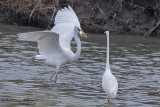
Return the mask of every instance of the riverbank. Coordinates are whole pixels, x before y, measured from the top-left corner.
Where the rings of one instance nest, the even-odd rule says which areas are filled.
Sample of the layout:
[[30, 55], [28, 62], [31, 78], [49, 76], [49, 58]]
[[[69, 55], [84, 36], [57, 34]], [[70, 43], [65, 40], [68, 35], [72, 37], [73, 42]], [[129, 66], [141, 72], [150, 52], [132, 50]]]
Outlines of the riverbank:
[[3, 0], [0, 2], [0, 6], [1, 16], [1, 22], [13, 24], [17, 26], [22, 25], [29, 26], [33, 26], [40, 27], [48, 29], [52, 28], [54, 25], [54, 17], [56, 14], [57, 10], [69, 4], [73, 7], [81, 23], [83, 29], [87, 32], [95, 32], [100, 33], [105, 31], [103, 30], [108, 30], [117, 33], [129, 34], [133, 34], [147, 36], [153, 36], [160, 37], [160, 1], [155, 0], [151, 1], [145, 0], [137, 1], [139, 0], [108, 0], [108, 2], [105, 0], [80, 0], [55, 0], [51, 1], [43, 0], [27, 0], [23, 1], [17, 0]]

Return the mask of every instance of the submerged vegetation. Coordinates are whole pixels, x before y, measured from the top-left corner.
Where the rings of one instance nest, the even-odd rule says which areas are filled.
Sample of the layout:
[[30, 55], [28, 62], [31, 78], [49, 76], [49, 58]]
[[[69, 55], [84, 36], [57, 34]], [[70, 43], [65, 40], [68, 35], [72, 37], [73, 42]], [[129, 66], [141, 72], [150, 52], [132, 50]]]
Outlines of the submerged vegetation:
[[0, 8], [1, 16], [3, 15], [4, 20], [2, 21], [16, 25], [20, 25], [33, 26], [41, 27], [49, 29], [54, 25], [54, 17], [56, 14], [57, 10], [69, 4], [73, 7], [77, 14], [84, 30], [90, 32], [104, 32], [104, 30], [108, 30], [113, 32], [120, 33], [134, 34], [148, 36], [159, 36], [160, 34], [160, 0], [105, 0], [1, 0], [0, 3]]

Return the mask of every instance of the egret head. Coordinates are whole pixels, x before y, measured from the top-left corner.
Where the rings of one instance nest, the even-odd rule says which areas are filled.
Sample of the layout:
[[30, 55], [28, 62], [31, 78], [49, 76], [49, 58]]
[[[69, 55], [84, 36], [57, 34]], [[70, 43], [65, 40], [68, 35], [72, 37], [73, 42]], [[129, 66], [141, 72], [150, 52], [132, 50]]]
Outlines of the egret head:
[[75, 32], [78, 32], [79, 35], [83, 37], [87, 38], [87, 36], [85, 32], [80, 28], [77, 26], [74, 27]]
[[107, 31], [103, 32], [107, 35], [109, 35], [109, 31]]

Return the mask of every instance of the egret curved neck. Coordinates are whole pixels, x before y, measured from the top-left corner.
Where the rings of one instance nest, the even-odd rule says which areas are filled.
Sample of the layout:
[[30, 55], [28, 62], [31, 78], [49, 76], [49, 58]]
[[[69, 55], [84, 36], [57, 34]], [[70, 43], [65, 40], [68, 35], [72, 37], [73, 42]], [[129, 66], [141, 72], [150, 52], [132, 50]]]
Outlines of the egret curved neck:
[[77, 46], [77, 50], [73, 58], [73, 60], [77, 60], [80, 56], [81, 52], [81, 42], [79, 38], [77, 33], [75, 33], [74, 39], [75, 39]]

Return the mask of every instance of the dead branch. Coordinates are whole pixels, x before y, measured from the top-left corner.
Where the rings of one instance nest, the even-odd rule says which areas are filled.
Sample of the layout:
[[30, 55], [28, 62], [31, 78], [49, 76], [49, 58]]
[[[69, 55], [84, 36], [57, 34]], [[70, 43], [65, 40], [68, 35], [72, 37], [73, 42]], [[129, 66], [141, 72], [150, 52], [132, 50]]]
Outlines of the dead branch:
[[160, 19], [156, 24], [156, 26], [155, 26], [146, 33], [145, 32], [144, 36], [150, 36], [150, 35], [156, 28], [160, 26]]

